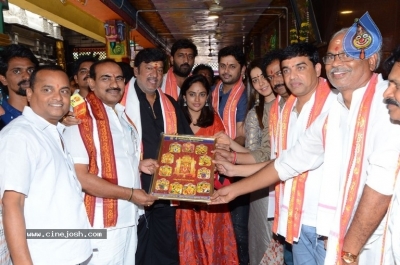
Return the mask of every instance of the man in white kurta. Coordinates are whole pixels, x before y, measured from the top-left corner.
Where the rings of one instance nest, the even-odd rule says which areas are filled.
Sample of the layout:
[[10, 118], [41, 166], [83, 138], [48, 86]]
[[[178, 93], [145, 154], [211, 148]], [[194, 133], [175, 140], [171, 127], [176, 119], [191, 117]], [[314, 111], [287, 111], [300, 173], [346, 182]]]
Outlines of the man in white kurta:
[[[395, 186], [394, 193], [391, 203], [388, 219], [386, 231], [385, 254], [382, 264], [392, 265], [393, 264], [400, 264], [400, 228], [399, 224], [400, 220], [400, 186], [399, 173], [398, 173]], [[390, 72], [388, 77], [389, 85], [384, 94], [385, 102], [389, 110], [390, 118], [395, 121], [400, 121], [400, 91], [399, 87], [400, 81], [400, 47], [398, 46], [392, 53], [390, 57], [386, 60], [384, 65], [387, 72]], [[400, 155], [400, 140], [395, 143], [399, 147], [398, 150]], [[400, 171], [400, 163], [397, 170]]]
[[[151, 205], [153, 200], [140, 189], [139, 171], [140, 147], [140, 139], [134, 124], [126, 117], [123, 106], [117, 103], [121, 98], [124, 91], [124, 85], [121, 68], [114, 62], [107, 60], [95, 63], [91, 69], [95, 74], [91, 74], [89, 85], [94, 93], [89, 93], [87, 97], [88, 102], [97, 98], [104, 109], [108, 119], [115, 159], [118, 185], [107, 182], [97, 184], [101, 191], [92, 190], [82, 182], [87, 180], [87, 169], [89, 165], [89, 155], [78, 126], [71, 126], [65, 131], [64, 136], [67, 145], [71, 152], [78, 175], [84, 189], [87, 193], [96, 196], [94, 213], [93, 228], [107, 228], [107, 239], [92, 239], [93, 256], [89, 264], [135, 264], [135, 255], [137, 244], [137, 226], [139, 214], [138, 204]], [[97, 125], [97, 121], [94, 116], [92, 104], [87, 104], [87, 110], [93, 123], [92, 137], [96, 151], [96, 160], [98, 168], [98, 177], [93, 180], [98, 182], [102, 176], [102, 157], [104, 153], [101, 148], [101, 142]], [[103, 198], [117, 199], [117, 220], [115, 225], [110, 227], [104, 223]], [[144, 203], [137, 198], [139, 191], [148, 201]]]
[[[324, 59], [329, 80], [341, 92], [329, 111], [328, 120], [322, 114], [291, 149], [282, 155], [276, 160], [252, 176], [230, 187], [217, 191], [213, 198], [216, 203], [228, 201], [233, 197], [270, 184], [278, 179], [284, 181], [305, 171], [319, 167], [324, 162], [324, 179], [328, 184], [322, 187], [320, 202], [336, 210], [334, 221], [329, 233], [327, 252], [325, 263], [330, 265], [342, 262], [343, 254], [336, 250], [341, 250], [354, 256], [358, 257], [359, 264], [379, 264], [381, 255], [384, 224], [382, 224], [393, 190], [395, 172], [397, 167], [398, 151], [394, 144], [400, 134], [400, 127], [391, 123], [382, 96], [387, 84], [380, 75], [375, 76], [372, 71], [377, 67], [379, 54], [375, 53], [363, 60], [349, 58], [343, 55], [343, 39], [346, 31], [341, 31], [333, 37], [329, 45], [327, 55]], [[375, 90], [369, 110], [369, 115], [359, 122], [368, 121], [366, 130], [364, 154], [360, 160], [361, 164], [359, 185], [356, 191], [354, 202], [349, 222], [344, 235], [340, 235], [340, 227], [343, 223], [343, 205], [349, 193], [349, 181], [353, 175], [354, 164], [349, 165], [352, 147], [359, 143], [358, 139], [353, 139], [354, 132], [357, 125], [357, 118], [363, 98], [366, 94], [372, 79], [376, 81]]]
[[[326, 79], [320, 78], [321, 65], [318, 61], [319, 58], [317, 48], [310, 44], [301, 43], [291, 45], [284, 49], [282, 53], [281, 62], [282, 73], [286, 84], [292, 94], [287, 101], [279, 120], [279, 126], [278, 131], [281, 132], [278, 136], [277, 146], [279, 154], [295, 145], [298, 140], [318, 115], [327, 111], [335, 98], [335, 94], [331, 91]], [[281, 186], [279, 200], [280, 209], [277, 218], [278, 222], [277, 233], [285, 237], [288, 242], [293, 244], [293, 260], [295, 264], [323, 264], [325, 256], [324, 241], [324, 237], [327, 237], [329, 231], [317, 234], [317, 214], [319, 199], [319, 192], [323, 184], [322, 179], [323, 167], [322, 165], [312, 170], [308, 171], [304, 189], [298, 188], [291, 190], [294, 184], [292, 179], [288, 179]], [[291, 200], [294, 200], [297, 193], [303, 193], [303, 202], [302, 209], [294, 209], [299, 206], [290, 206]], [[288, 231], [288, 225], [293, 227], [292, 222], [297, 223], [299, 227], [298, 231]], [[297, 210], [299, 210], [301, 217], [293, 219], [289, 216]], [[329, 225], [324, 223], [319, 226]], [[284, 133], [286, 127], [287, 133]]]

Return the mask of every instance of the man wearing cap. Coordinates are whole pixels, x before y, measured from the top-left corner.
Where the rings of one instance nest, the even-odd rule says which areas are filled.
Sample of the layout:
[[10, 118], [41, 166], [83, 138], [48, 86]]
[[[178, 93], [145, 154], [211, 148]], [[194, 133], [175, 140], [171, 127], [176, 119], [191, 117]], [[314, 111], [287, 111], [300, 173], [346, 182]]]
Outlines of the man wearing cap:
[[[212, 198], [212, 203], [226, 202], [237, 196], [269, 185], [280, 180], [286, 180], [303, 172], [317, 167], [323, 163], [325, 168], [323, 178], [329, 184], [322, 186], [318, 217], [330, 215], [334, 223], [329, 232], [325, 264], [376, 264], [380, 263], [384, 228], [384, 219], [392, 194], [399, 154], [395, 144], [400, 133], [400, 127], [391, 123], [382, 96], [387, 84], [380, 75], [372, 73], [379, 65], [382, 38], [379, 31], [367, 13], [349, 29], [338, 31], [331, 40], [324, 61], [328, 78], [333, 86], [340, 92], [328, 113], [319, 117], [291, 149], [248, 178], [217, 191]], [[216, 161], [219, 169], [225, 174], [243, 174], [243, 166], [232, 166], [222, 161]], [[363, 28], [364, 38], [371, 38], [370, 45], [361, 45], [357, 34], [360, 24]]]

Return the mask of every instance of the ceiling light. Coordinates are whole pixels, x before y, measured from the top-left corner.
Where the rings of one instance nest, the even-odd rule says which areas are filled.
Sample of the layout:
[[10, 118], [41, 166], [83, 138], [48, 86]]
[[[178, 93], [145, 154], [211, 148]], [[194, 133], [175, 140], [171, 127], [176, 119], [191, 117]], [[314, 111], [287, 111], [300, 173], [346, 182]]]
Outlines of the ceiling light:
[[345, 11], [341, 11], [340, 14], [350, 14], [354, 12], [350, 10], [343, 10]]
[[214, 13], [210, 13], [209, 12], [208, 19], [213, 20], [214, 19], [218, 19], [219, 18], [218, 14]]
[[221, 6], [217, 4], [213, 4], [209, 7], [209, 11], [212, 12], [221, 12], [224, 8]]

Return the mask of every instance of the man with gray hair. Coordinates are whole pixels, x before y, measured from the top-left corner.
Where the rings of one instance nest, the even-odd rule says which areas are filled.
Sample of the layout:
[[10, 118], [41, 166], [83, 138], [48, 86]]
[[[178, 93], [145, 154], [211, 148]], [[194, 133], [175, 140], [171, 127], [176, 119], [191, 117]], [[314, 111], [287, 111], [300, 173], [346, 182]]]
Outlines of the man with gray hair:
[[[318, 118], [292, 148], [261, 169], [253, 167], [253, 175], [238, 182], [217, 191], [212, 198], [212, 203], [222, 203], [227, 202], [238, 196], [270, 185], [280, 180], [284, 181], [306, 171], [317, 167], [323, 163], [325, 168], [323, 178], [329, 184], [322, 186], [318, 218], [331, 212], [332, 224], [329, 233], [325, 263], [331, 265], [339, 263], [379, 264], [381, 258], [384, 228], [384, 220], [393, 191], [393, 186], [399, 155], [395, 143], [400, 132], [400, 127], [391, 123], [382, 96], [388, 82], [373, 72], [378, 66], [382, 41], [380, 33], [367, 12], [360, 20], [347, 30], [340, 31], [334, 35], [329, 44], [327, 54], [323, 59], [329, 81], [340, 93], [329, 111]], [[249, 175], [249, 167], [231, 165], [223, 161], [216, 161], [217, 169], [228, 175]], [[370, 41], [362, 42], [356, 37], [362, 33]]]

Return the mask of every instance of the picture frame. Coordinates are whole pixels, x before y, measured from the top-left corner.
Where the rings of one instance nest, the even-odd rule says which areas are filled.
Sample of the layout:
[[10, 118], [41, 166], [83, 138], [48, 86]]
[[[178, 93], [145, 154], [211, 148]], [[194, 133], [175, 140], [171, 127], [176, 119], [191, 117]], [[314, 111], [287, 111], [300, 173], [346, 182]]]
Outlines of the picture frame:
[[159, 166], [154, 174], [150, 190], [150, 194], [159, 198], [159, 199], [185, 201], [202, 202], [209, 202], [214, 189], [214, 170], [213, 155], [212, 151], [215, 150], [215, 138], [209, 137], [203, 137], [188, 135], [172, 135], [162, 134], [159, 150], [158, 161]]

